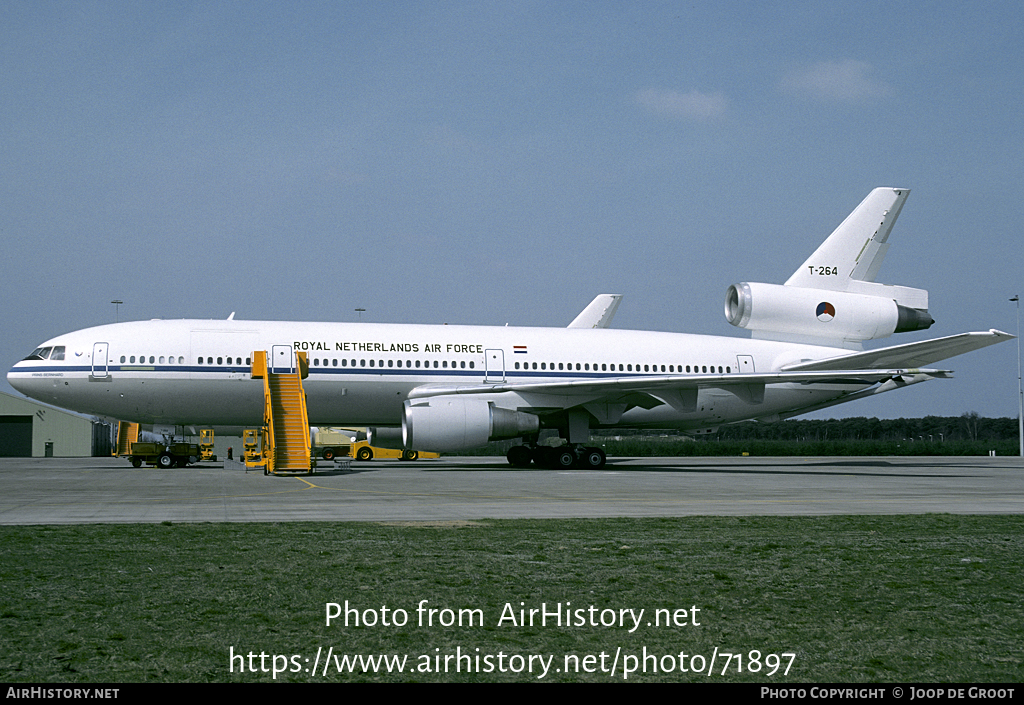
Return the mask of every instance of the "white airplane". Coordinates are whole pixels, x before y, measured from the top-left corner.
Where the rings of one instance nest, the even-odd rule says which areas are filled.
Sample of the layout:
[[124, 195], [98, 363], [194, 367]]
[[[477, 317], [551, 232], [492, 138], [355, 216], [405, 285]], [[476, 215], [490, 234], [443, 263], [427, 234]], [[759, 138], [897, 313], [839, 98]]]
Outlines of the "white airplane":
[[[748, 419], [779, 420], [948, 375], [947, 371], [922, 367], [1014, 337], [1001, 331], [974, 332], [866, 351], [862, 342], [931, 327], [926, 291], [873, 281], [888, 248], [888, 236], [910, 191], [877, 187], [783, 285], [744, 282], [728, 287], [724, 313], [731, 324], [752, 331], [750, 339], [607, 328], [622, 296], [601, 294], [566, 328], [246, 321], [228, 320], [151, 320], [94, 327], [48, 339], [7, 373], [11, 386], [32, 398], [83, 413], [153, 425], [157, 431], [178, 426], [260, 426], [263, 418], [263, 384], [249, 375], [252, 351], [267, 350], [277, 371], [292, 370], [298, 350], [309, 355], [309, 376], [304, 382], [311, 426], [369, 426], [376, 445], [444, 452], [476, 448], [496, 439], [524, 439], [507, 454], [510, 464], [600, 467], [605, 461], [603, 450], [586, 446], [591, 429], [620, 427], [709, 432], [721, 425]], [[555, 428], [568, 445], [554, 449], [536, 445], [540, 430]]]

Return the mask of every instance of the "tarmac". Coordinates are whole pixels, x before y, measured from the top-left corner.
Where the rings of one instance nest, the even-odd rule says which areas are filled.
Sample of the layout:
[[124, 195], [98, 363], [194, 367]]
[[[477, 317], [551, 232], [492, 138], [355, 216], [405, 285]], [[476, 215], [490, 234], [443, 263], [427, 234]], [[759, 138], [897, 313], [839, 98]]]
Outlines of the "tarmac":
[[349, 466], [321, 463], [314, 475], [267, 476], [230, 461], [202, 464], [184, 469], [133, 468], [122, 458], [0, 458], [0, 525], [197, 522], [397, 521], [428, 522], [507, 518], [668, 517], [699, 515], [864, 515], [942, 513], [969, 514], [1015, 514], [1024, 512], [1024, 458], [1000, 457], [614, 458], [601, 470], [511, 469], [502, 457], [461, 457], [405, 462], [376, 460]]

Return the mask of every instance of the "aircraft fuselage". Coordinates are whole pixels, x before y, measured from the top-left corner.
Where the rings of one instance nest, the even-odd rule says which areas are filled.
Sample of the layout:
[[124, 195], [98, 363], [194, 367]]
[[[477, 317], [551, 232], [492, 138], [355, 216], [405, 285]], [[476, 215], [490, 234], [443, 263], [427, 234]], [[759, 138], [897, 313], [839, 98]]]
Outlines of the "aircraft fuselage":
[[[48, 359], [24, 359], [8, 372], [9, 383], [27, 396], [64, 408], [108, 418], [169, 425], [257, 426], [263, 422], [263, 386], [251, 377], [251, 353], [282, 346], [307, 354], [310, 374], [304, 382], [311, 425], [401, 425], [403, 403], [413, 390], [428, 385], [446, 386], [644, 378], [669, 375], [678, 377], [775, 371], [790, 363], [832, 357], [850, 352], [844, 349], [759, 340], [647, 331], [478, 326], [197, 320], [156, 320], [99, 326], [59, 336], [39, 345], [50, 350]], [[769, 385], [761, 403], [752, 404], [721, 388], [700, 388], [694, 410], [682, 413], [669, 404], [634, 405], [627, 390], [622, 395], [628, 408], [614, 426], [695, 429], [807, 407], [840, 397], [867, 385], [841, 382]], [[63, 348], [63, 359], [54, 359], [57, 348]]]

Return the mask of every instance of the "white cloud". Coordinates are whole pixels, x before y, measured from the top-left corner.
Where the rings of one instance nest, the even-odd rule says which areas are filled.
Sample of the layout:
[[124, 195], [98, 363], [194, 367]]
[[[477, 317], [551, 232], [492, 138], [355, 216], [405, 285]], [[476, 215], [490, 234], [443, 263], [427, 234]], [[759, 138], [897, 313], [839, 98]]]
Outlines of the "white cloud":
[[707, 94], [694, 90], [684, 94], [676, 90], [648, 88], [640, 91], [636, 94], [636, 101], [651, 112], [672, 117], [694, 119], [704, 121], [710, 120], [723, 116], [727, 109], [728, 100], [721, 93]]
[[853, 102], [889, 94], [891, 90], [889, 85], [872, 77], [873, 67], [867, 62], [852, 60], [838, 62], [821, 62], [809, 67], [795, 71], [783, 78], [780, 84], [782, 89], [789, 92], [807, 95], [819, 99]]

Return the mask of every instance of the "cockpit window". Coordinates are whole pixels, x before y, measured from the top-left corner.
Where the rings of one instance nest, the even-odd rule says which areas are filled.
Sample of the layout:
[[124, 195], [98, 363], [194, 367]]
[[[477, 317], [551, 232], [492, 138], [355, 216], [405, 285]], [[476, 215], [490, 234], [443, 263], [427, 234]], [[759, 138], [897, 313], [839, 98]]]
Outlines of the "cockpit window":
[[65, 346], [50, 347], [43, 347], [37, 348], [23, 359], [28, 361], [33, 360], [65, 360]]

